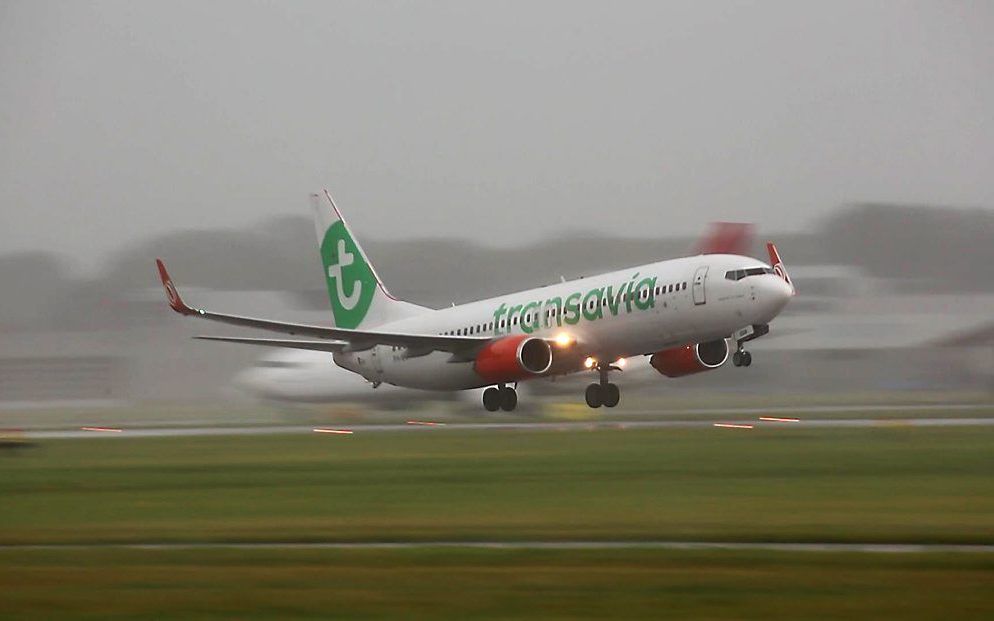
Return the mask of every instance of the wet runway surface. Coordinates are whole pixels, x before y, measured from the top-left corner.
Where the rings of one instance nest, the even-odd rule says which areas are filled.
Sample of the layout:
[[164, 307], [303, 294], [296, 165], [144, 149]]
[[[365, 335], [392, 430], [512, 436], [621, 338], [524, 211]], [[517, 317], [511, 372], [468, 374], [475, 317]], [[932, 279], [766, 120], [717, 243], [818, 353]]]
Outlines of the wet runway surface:
[[[129, 428], [89, 427], [65, 430], [26, 431], [21, 437], [28, 439], [129, 438], [214, 436], [282, 435], [321, 433], [341, 435], [380, 433], [463, 431], [531, 431], [620, 430], [725, 427], [747, 430], [773, 426], [805, 428], [892, 427], [994, 426], [994, 417], [971, 418], [847, 419], [793, 419], [761, 420], [757, 418], [745, 418], [746, 412], [734, 410], [736, 417], [725, 421], [702, 420], [604, 420], [577, 422], [519, 422], [445, 423], [421, 420], [400, 424], [329, 425], [316, 427], [312, 425], [180, 427], [158, 428]], [[769, 414], [771, 410], [756, 410], [754, 414]]]
[[994, 545], [968, 544], [841, 543], [835, 542], [732, 542], [647, 540], [643, 541], [425, 541], [385, 542], [180, 542], [119, 543], [12, 545], [0, 545], [0, 552], [7, 550], [62, 550], [85, 549], [179, 550], [190, 549], [231, 549], [262, 550], [271, 549], [304, 550], [327, 549], [333, 550], [372, 549], [415, 549], [448, 548], [515, 550], [573, 550], [648, 549], [671, 550], [753, 550], [795, 552], [821, 552], [904, 553], [951, 552], [976, 553], [994, 553]]

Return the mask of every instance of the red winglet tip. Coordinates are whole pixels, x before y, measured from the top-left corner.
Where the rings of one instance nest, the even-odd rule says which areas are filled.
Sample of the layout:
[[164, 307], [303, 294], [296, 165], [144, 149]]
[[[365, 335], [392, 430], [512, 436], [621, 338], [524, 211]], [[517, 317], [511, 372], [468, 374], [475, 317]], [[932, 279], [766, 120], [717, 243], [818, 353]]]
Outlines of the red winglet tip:
[[169, 305], [174, 311], [185, 315], [192, 314], [194, 311], [183, 302], [170, 277], [164, 263], [161, 259], [157, 258], [156, 262], [162, 284], [165, 290]]
[[766, 243], [770, 264], [777, 275], [781, 278], [790, 286], [792, 295], [796, 295], [796, 291], [793, 282], [788, 274], [781, 258], [774, 243], [771, 240]]

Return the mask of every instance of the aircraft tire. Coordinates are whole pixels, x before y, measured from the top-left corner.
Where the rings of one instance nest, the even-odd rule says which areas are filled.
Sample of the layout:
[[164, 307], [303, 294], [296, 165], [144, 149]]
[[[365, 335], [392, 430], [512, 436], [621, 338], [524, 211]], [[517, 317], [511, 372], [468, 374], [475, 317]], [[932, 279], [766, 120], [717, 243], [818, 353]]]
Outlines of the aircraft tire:
[[494, 412], [501, 408], [502, 400], [502, 395], [500, 389], [494, 387], [490, 387], [484, 390], [482, 399], [484, 408], [489, 412]]
[[602, 395], [601, 386], [598, 384], [591, 384], [586, 388], [585, 395], [585, 400], [587, 405], [591, 408], [599, 408], [602, 404]]
[[615, 384], [609, 383], [604, 386], [602, 391], [603, 405], [608, 408], [612, 408], [618, 405], [620, 401], [620, 388]]
[[743, 363], [743, 354], [739, 351], [735, 351], [732, 356], [732, 362], [735, 367], [740, 367]]
[[747, 367], [751, 365], [752, 357], [750, 352], [743, 352], [742, 357], [741, 366]]
[[501, 399], [500, 404], [501, 409], [508, 412], [513, 411], [517, 405], [517, 396], [516, 391], [512, 388], [506, 387], [500, 390], [500, 395]]

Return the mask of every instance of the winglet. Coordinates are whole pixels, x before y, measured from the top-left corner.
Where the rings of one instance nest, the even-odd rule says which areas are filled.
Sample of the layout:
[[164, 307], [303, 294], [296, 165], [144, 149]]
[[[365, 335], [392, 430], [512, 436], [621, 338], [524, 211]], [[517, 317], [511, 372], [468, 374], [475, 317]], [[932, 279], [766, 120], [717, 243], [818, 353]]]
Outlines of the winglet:
[[796, 295], [796, 290], [792, 281], [781, 259], [774, 243], [769, 241], [766, 243], [769, 256], [770, 264], [776, 274], [780, 277], [790, 286], [792, 295]]
[[156, 262], [159, 273], [167, 298], [170, 307], [175, 311], [183, 315], [187, 315], [196, 314], [195, 310], [185, 304], [181, 298], [170, 277], [162, 260], [157, 258]]

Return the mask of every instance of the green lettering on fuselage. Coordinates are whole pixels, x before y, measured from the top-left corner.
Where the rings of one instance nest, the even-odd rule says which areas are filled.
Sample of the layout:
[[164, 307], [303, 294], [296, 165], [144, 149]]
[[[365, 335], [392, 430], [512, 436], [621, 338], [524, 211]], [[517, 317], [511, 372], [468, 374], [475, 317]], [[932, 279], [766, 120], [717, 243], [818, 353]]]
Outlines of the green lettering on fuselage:
[[[502, 302], [493, 313], [494, 334], [513, 333], [516, 319], [524, 334], [530, 334], [543, 328], [560, 327], [564, 324], [577, 325], [581, 320], [596, 321], [608, 315], [616, 316], [622, 311], [628, 313], [655, 308], [655, 291], [657, 276], [640, 278], [640, 273], [635, 273], [627, 282], [590, 289], [585, 292], [574, 292], [564, 298], [557, 296], [510, 306]], [[501, 328], [501, 320], [506, 321], [505, 330]]]
[[500, 334], [500, 324], [501, 318], [505, 313], [507, 308], [505, 303], [501, 303], [499, 307], [495, 311], [493, 316], [494, 322], [494, 326], [493, 330], [495, 335]]
[[566, 298], [564, 312], [565, 315], [564, 320], [568, 325], [574, 325], [578, 323], [580, 319], [580, 312], [578, 304], [581, 297], [581, 293], [578, 292], [571, 294]]
[[602, 303], [603, 289], [592, 289], [583, 297], [583, 301], [581, 307], [584, 320], [592, 321], [603, 318]]
[[[620, 293], [615, 293], [613, 286], [608, 286], [606, 290], [607, 301], [608, 309], [612, 316], [617, 316], [620, 304]], [[623, 291], [623, 284], [622, 289]]]
[[[538, 312], [539, 304], [536, 302], [528, 302], [522, 309], [520, 323], [522, 331], [529, 334], [540, 328]], [[534, 309], [534, 313], [531, 309]]]
[[[643, 278], [638, 284], [636, 288], [637, 293], [635, 300], [636, 307], [640, 310], [647, 310], [655, 306], [654, 292], [656, 277], [650, 278]], [[645, 292], [644, 296], [641, 294]]]
[[[552, 327], [552, 321], [555, 320], [557, 328], [562, 326], [562, 298], [558, 297], [554, 297], [546, 300], [545, 305], [542, 310], [544, 315], [544, 324], [546, 328]], [[549, 315], [551, 310], [552, 316]]]

